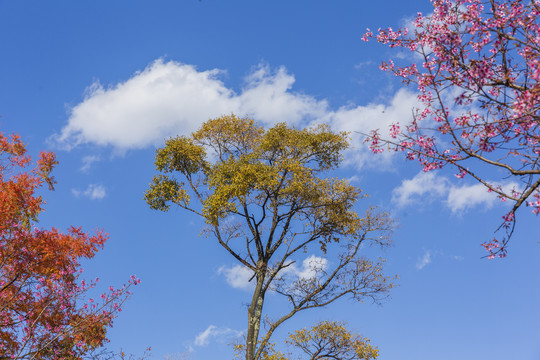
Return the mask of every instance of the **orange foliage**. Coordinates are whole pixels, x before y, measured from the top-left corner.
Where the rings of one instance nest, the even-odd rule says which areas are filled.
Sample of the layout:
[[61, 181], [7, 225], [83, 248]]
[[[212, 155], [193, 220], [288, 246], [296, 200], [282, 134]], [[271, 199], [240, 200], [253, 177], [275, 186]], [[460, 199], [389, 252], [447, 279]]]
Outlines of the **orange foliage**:
[[92, 236], [73, 226], [65, 234], [54, 228], [48, 230], [35, 227], [38, 216], [43, 210], [44, 201], [36, 192], [46, 183], [51, 190], [55, 182], [50, 173], [57, 163], [53, 152], [42, 152], [34, 167], [23, 143], [18, 135], [6, 136], [0, 132], [0, 359], [81, 359], [84, 354], [102, 345], [106, 339], [106, 330], [120, 309], [120, 305], [129, 295], [129, 287], [140, 282], [133, 276], [128, 285], [118, 289], [111, 288], [109, 293], [102, 295], [99, 303], [91, 299], [84, 303], [87, 291], [96, 285], [96, 281], [88, 283], [79, 279], [81, 272], [79, 262], [81, 258], [92, 258], [107, 240], [107, 235], [100, 232]]

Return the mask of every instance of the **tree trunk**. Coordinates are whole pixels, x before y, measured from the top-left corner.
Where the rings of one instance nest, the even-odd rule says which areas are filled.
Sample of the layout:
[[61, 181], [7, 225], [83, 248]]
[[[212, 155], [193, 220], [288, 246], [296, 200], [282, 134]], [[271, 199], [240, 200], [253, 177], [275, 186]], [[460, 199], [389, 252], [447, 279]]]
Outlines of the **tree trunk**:
[[257, 275], [257, 283], [255, 288], [250, 306], [248, 309], [248, 327], [246, 339], [246, 360], [256, 360], [255, 356], [257, 348], [257, 344], [260, 327], [262, 311], [265, 293], [263, 289], [265, 274], [265, 269]]

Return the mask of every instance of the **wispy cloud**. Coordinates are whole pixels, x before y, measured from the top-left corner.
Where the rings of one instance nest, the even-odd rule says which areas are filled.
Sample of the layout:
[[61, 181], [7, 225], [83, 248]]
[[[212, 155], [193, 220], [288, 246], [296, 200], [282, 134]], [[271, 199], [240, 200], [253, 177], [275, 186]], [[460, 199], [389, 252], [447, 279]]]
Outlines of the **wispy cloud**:
[[354, 69], [358, 69], [357, 70], [364, 68], [364, 67], [369, 66], [374, 64], [374, 62], [370, 60], [366, 61], [364, 61], [356, 64], [355, 66], [354, 64]]
[[207, 329], [197, 335], [193, 343], [197, 346], [206, 346], [212, 341], [223, 342], [227, 341], [232, 338], [240, 337], [244, 332], [224, 327], [219, 327], [215, 325], [209, 325]]
[[351, 132], [353, 150], [349, 154], [350, 163], [359, 167], [388, 160], [392, 155], [388, 152], [378, 156], [375, 163], [372, 155], [362, 143], [362, 136], [356, 132], [367, 133], [374, 128], [380, 128], [384, 136], [391, 123], [403, 121], [403, 114], [407, 114], [417, 102], [416, 94], [402, 89], [384, 103], [374, 103], [361, 106], [350, 105], [331, 110], [328, 101], [292, 90], [296, 78], [283, 67], [273, 70], [264, 65], [259, 66], [246, 77], [244, 86], [239, 93], [226, 86], [220, 77], [224, 72], [218, 69], [199, 71], [194, 66], [171, 61], [156, 60], [146, 68], [123, 82], [106, 87], [96, 82], [87, 89], [84, 100], [72, 108], [66, 125], [53, 138], [56, 142], [67, 149], [86, 143], [112, 147], [119, 153], [162, 143], [164, 138], [180, 134], [188, 134], [197, 128], [204, 121], [225, 114], [235, 113], [240, 115], [247, 114], [268, 127], [278, 122], [304, 126], [320, 123], [330, 124], [335, 130]]
[[86, 189], [82, 191], [77, 189], [71, 189], [72, 193], [75, 197], [84, 196], [92, 200], [101, 199], [103, 199], [107, 194], [105, 187], [102, 185], [94, 184], [90, 184]]
[[88, 172], [93, 164], [101, 160], [100, 157], [100, 156], [91, 155], [89, 156], [85, 156], [82, 158], [82, 162], [83, 164], [80, 169], [80, 170], [84, 172]]
[[423, 256], [419, 258], [416, 264], [416, 268], [417, 270], [421, 270], [425, 267], [432, 262], [431, 252], [430, 250], [426, 250], [423, 255]]

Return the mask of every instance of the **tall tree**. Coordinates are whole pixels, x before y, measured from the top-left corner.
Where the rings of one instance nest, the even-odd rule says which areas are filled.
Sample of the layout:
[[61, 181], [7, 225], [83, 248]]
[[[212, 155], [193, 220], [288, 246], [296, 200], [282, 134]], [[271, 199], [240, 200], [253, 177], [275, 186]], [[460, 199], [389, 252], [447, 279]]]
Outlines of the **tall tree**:
[[[381, 68], [402, 78], [405, 84], [417, 86], [422, 108], [414, 110], [412, 122], [404, 127], [394, 123], [390, 130], [391, 138], [382, 139], [378, 131], [374, 131], [370, 137], [372, 151], [379, 152], [389, 143], [392, 149], [405, 152], [408, 159], [418, 161], [426, 172], [449, 165], [457, 168], [457, 178], [470, 176], [502, 199], [513, 203], [511, 210], [503, 216], [502, 227], [505, 231], [505, 236], [482, 244], [490, 253], [490, 257], [506, 255], [506, 246], [515, 226], [516, 212], [522, 205], [530, 206], [533, 213], [540, 214], [540, 1], [533, 0], [431, 0], [434, 9], [432, 15], [426, 16], [419, 13], [410, 30], [405, 28], [394, 31], [390, 28], [381, 30], [375, 36], [369, 30], [363, 40], [375, 37], [378, 41], [391, 47], [399, 47], [419, 55], [420, 62], [399, 66], [391, 61], [382, 64]], [[516, 187], [503, 187], [502, 183], [509, 178], [520, 182]]]
[[[392, 286], [391, 281], [381, 273], [382, 260], [374, 262], [359, 255], [363, 244], [374, 243], [388, 247], [392, 223], [388, 215], [370, 207], [361, 218], [354, 209], [355, 202], [364, 195], [346, 180], [324, 176], [340, 164], [342, 151], [348, 146], [346, 133], [333, 133], [325, 126], [302, 130], [291, 128], [282, 122], [267, 131], [248, 118], [241, 118], [231, 115], [208, 121], [189, 137], [181, 136], [168, 140], [163, 148], [158, 149], [155, 162], [157, 170], [164, 174], [155, 176], [145, 197], [151, 208], [167, 212], [172, 203], [203, 217], [208, 225], [207, 234], [215, 237], [220, 245], [237, 261], [252, 273], [253, 292], [249, 308], [245, 352], [246, 360], [262, 359], [274, 331], [284, 322], [300, 311], [324, 306], [347, 295], [356, 300], [370, 299], [378, 301], [385, 297]], [[268, 317], [267, 331], [260, 335], [264, 304], [269, 290], [281, 295], [288, 301], [289, 311], [277, 316]], [[303, 261], [310, 270], [300, 275], [296, 263], [305, 251], [318, 253]]]
[[36, 193], [46, 182], [52, 190], [54, 180], [50, 174], [56, 162], [54, 153], [42, 152], [36, 165], [30, 168], [31, 161], [19, 136], [8, 137], [0, 132], [0, 359], [80, 359], [87, 353], [101, 346], [106, 339], [106, 330], [116, 316], [123, 302], [129, 294], [128, 288], [139, 281], [133, 277], [128, 285], [118, 289], [112, 288], [97, 301], [87, 298], [86, 292], [95, 286], [97, 281], [87, 282], [79, 279], [81, 274], [78, 261], [83, 258], [91, 258], [108, 238], [102, 232], [92, 236], [73, 226], [66, 234], [54, 228], [47, 230], [36, 227], [38, 216], [43, 210], [44, 200]]

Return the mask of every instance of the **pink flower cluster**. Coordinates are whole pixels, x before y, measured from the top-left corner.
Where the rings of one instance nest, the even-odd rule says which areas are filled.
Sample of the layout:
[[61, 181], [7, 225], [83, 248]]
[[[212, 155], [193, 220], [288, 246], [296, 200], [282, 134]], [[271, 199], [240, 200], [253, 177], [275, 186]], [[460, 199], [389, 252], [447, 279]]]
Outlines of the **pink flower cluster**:
[[[467, 173], [501, 198], [515, 203], [512, 213], [523, 204], [530, 206], [536, 215], [540, 212], [540, 1], [534, 0], [431, 0], [434, 10], [431, 16], [418, 14], [410, 29], [381, 29], [374, 35], [369, 29], [363, 37], [365, 41], [373, 39], [392, 48], [399, 47], [419, 55], [410, 58], [411, 63], [401, 59], [404, 64], [397, 64], [390, 60], [382, 63], [380, 68], [402, 79], [405, 85], [416, 85], [422, 108], [416, 109], [412, 124], [402, 127], [390, 125], [390, 139], [382, 139], [377, 129], [370, 134], [370, 149], [374, 152], [382, 152], [385, 145], [390, 149], [406, 152], [406, 159], [418, 161], [424, 171], [439, 169], [447, 164], [458, 168], [457, 178], [463, 178]], [[502, 177], [514, 176], [526, 186], [518, 193], [498, 188], [486, 180], [489, 176], [484, 170], [490, 166], [508, 172]], [[485, 247], [490, 253], [505, 254], [506, 240], [499, 243], [490, 242]], [[502, 228], [512, 230], [515, 218], [505, 218]], [[422, 59], [418, 63], [413, 59]]]

